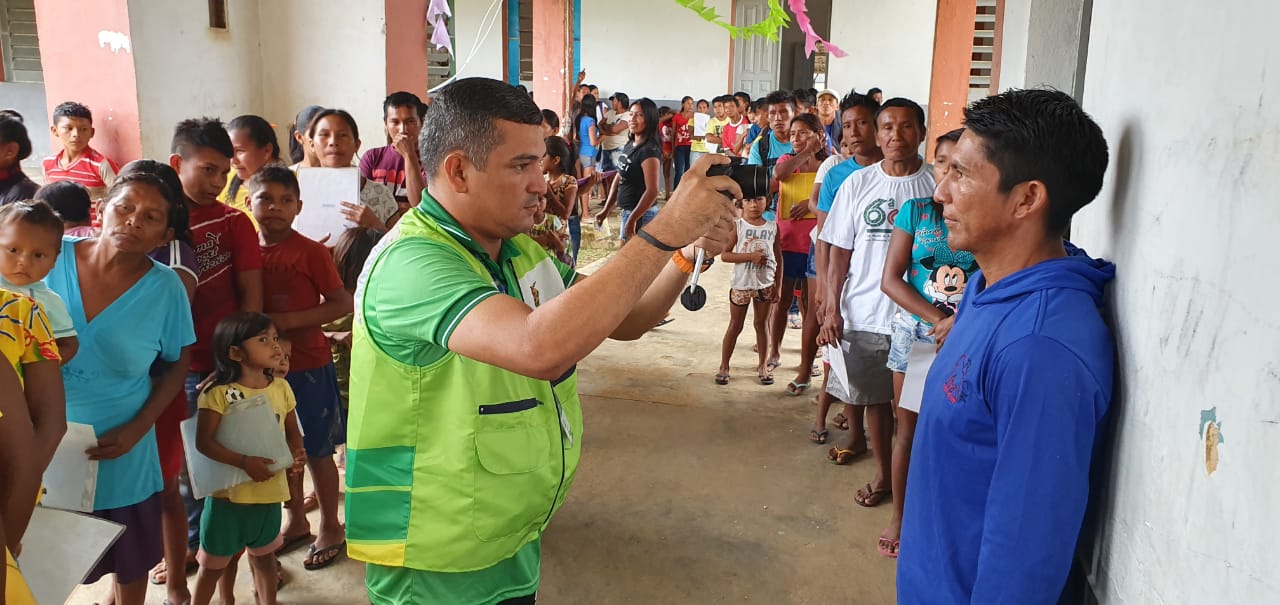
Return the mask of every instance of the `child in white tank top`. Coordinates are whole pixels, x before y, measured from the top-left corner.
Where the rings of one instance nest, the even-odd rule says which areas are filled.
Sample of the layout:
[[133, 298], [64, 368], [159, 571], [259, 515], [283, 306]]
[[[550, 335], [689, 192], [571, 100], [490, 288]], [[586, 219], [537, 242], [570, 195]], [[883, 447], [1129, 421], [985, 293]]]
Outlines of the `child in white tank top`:
[[730, 301], [730, 322], [723, 341], [721, 365], [715, 379], [718, 385], [729, 384], [729, 363], [739, 336], [744, 326], [748, 307], [754, 307], [754, 324], [759, 354], [758, 377], [762, 385], [773, 385], [773, 377], [766, 364], [767, 344], [767, 323], [772, 305], [778, 300], [781, 266], [779, 262], [781, 255], [777, 224], [762, 217], [768, 202], [766, 197], [741, 200], [742, 217], [737, 219], [736, 240], [729, 245], [730, 252], [722, 253], [722, 261], [735, 264], [731, 280]]

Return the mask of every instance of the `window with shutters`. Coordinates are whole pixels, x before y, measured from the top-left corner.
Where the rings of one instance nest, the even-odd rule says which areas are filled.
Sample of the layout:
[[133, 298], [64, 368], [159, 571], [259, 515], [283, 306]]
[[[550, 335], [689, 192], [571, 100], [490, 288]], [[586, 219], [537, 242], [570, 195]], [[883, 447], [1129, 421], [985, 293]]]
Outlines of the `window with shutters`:
[[519, 0], [519, 81], [531, 83], [533, 79], [533, 43], [532, 39], [533, 21], [533, 13], [532, 0]]
[[0, 0], [0, 59], [2, 67], [3, 80], [12, 82], [43, 83], [43, 77], [35, 16], [34, 0]]
[[968, 99], [972, 102], [998, 92], [998, 74], [997, 55], [1000, 32], [1000, 19], [1003, 0], [978, 0], [975, 18], [973, 46], [971, 56]]
[[[434, 33], [434, 27], [428, 21], [426, 36], [428, 52], [427, 88], [431, 89], [442, 84], [454, 75], [456, 68], [455, 59], [447, 50], [437, 47], [429, 42]], [[453, 18], [446, 18], [446, 26], [451, 42], [457, 52]], [[453, 13], [454, 0], [449, 1], [450, 12]]]

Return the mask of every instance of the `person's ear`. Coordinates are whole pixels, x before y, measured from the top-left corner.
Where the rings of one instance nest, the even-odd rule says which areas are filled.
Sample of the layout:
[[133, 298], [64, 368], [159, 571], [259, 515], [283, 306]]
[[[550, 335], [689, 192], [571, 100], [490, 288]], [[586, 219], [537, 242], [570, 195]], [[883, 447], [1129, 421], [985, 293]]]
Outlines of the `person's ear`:
[[232, 361], [239, 362], [243, 361], [243, 352], [240, 346], [236, 345], [232, 345], [228, 351], [228, 358]]
[[177, 154], [170, 154], [168, 161], [169, 166], [177, 173], [180, 174], [182, 162], [181, 156]]
[[51, 124], [49, 128], [51, 134], [56, 137], [58, 135], [57, 131], [57, 127], [56, 124]]
[[92, 139], [96, 132], [96, 129], [92, 126], [90, 126], [89, 131], [89, 139]]
[[1015, 186], [1010, 193], [1011, 197], [1013, 216], [1018, 219], [1023, 219], [1034, 216], [1038, 220], [1042, 220], [1049, 214], [1049, 198], [1047, 188], [1043, 182], [1038, 180], [1034, 180], [1021, 183]]
[[441, 175], [453, 191], [457, 193], [469, 193], [468, 167], [470, 163], [460, 150], [447, 155], [440, 166]]

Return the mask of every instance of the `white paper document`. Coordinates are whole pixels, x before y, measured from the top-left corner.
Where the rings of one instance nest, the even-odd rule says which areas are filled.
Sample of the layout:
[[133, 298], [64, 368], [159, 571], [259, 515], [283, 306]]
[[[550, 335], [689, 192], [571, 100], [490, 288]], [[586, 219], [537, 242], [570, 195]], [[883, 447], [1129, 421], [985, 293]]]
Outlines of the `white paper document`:
[[[293, 457], [272, 406], [264, 395], [257, 395], [231, 405], [223, 416], [215, 434], [215, 440], [226, 448], [245, 455], [268, 458], [274, 461], [268, 468], [275, 473], [292, 466]], [[216, 492], [252, 481], [244, 470], [212, 460], [200, 453], [197, 447], [197, 418], [193, 417], [183, 421], [181, 425], [193, 495], [199, 500]]]
[[68, 422], [67, 430], [43, 476], [44, 494], [42, 504], [48, 507], [83, 512], [93, 512], [98, 470], [98, 461], [89, 459], [85, 451], [97, 445], [97, 437], [92, 425]]
[[695, 113], [694, 116], [694, 125], [693, 136], [706, 136], [708, 124], [711, 118], [709, 114]]
[[908, 365], [899, 405], [904, 409], [919, 413], [921, 407], [921, 403], [924, 393], [925, 381], [936, 355], [936, 345], [932, 343], [917, 341], [913, 345], [908, 360]]
[[23, 540], [23, 550], [17, 563], [38, 604], [60, 604], [65, 602], [77, 587], [124, 531], [123, 525], [88, 515], [52, 509], [41, 506], [35, 509]]
[[333, 242], [347, 229], [356, 226], [341, 214], [342, 202], [360, 204], [360, 177], [358, 167], [339, 168], [305, 167], [297, 171], [303, 205], [302, 210], [294, 221], [294, 229], [311, 239], [318, 240], [328, 235]]

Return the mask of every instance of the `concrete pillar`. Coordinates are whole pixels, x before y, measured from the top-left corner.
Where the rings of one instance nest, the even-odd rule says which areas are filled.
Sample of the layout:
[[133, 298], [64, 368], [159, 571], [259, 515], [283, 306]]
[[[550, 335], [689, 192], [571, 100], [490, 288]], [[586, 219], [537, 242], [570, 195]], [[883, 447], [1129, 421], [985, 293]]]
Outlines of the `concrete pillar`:
[[[127, 0], [40, 0], [35, 6], [48, 113], [61, 102], [73, 100], [87, 105], [93, 111], [96, 133], [91, 145], [120, 164], [141, 157], [142, 150], [137, 85]], [[61, 148], [55, 140], [52, 147], [56, 151]]]
[[960, 126], [963, 120], [963, 110], [968, 101], [969, 83], [973, 46], [976, 0], [939, 0], [936, 19], [933, 61], [929, 101], [928, 131], [930, 135], [926, 137], [926, 157], [932, 162], [934, 146], [928, 143], [938, 136]]
[[534, 4], [533, 23], [533, 75], [532, 90], [535, 100], [540, 107], [554, 110], [566, 119], [571, 98], [570, 87], [577, 74], [571, 70], [574, 64], [573, 51], [573, 0], [539, 0]]
[[426, 25], [426, 11], [429, 0], [385, 0], [385, 16], [386, 92], [407, 91], [425, 99], [427, 92], [426, 85], [429, 49]]
[[1085, 57], [1087, 52], [1092, 0], [1006, 0], [1001, 65], [1000, 89], [1051, 86], [1073, 95], [1078, 100], [1082, 100], [1084, 79]]

